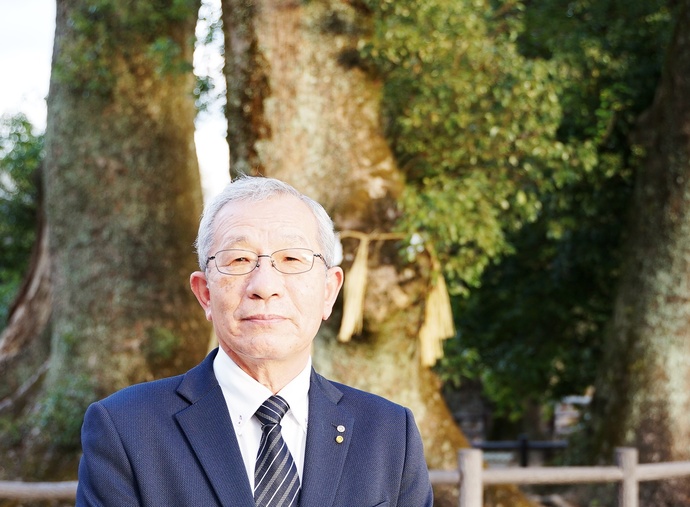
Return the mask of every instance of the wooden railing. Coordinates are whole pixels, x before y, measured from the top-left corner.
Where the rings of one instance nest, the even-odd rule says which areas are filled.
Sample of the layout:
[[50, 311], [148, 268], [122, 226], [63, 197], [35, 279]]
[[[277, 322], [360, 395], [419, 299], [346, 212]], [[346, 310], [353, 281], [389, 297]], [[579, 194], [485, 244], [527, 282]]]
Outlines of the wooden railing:
[[[488, 469], [483, 468], [483, 452], [478, 449], [462, 449], [459, 453], [459, 463], [458, 470], [433, 470], [429, 472], [432, 484], [460, 484], [459, 507], [483, 507], [483, 486], [506, 484], [522, 485], [527, 484], [561, 484], [619, 482], [619, 507], [638, 507], [639, 503], [638, 494], [639, 482], [676, 478], [690, 475], [690, 461], [665, 463], [639, 464], [637, 450], [633, 448], [618, 448], [616, 452], [616, 466], [574, 467], [537, 467], [527, 468], [519, 467]], [[7, 481], [0, 481], [0, 499], [40, 500], [45, 499], [74, 500], [76, 496], [77, 481], [49, 483], [45, 482], [39, 483]]]
[[0, 481], [0, 499], [33, 500], [74, 500], [76, 497], [77, 481], [57, 482], [32, 482], [10, 481]]
[[483, 507], [483, 487], [489, 485], [512, 484], [518, 485], [533, 484], [565, 484], [615, 482], [619, 482], [618, 507], [639, 507], [638, 493], [639, 482], [674, 478], [690, 475], [690, 461], [665, 463], [638, 464], [638, 451], [633, 448], [620, 448], [615, 451], [616, 466], [574, 467], [547, 467], [488, 469], [483, 468], [483, 452], [478, 449], [464, 449], [459, 452], [459, 467], [457, 471], [444, 471], [434, 470], [430, 471], [432, 484], [460, 484], [459, 507]]

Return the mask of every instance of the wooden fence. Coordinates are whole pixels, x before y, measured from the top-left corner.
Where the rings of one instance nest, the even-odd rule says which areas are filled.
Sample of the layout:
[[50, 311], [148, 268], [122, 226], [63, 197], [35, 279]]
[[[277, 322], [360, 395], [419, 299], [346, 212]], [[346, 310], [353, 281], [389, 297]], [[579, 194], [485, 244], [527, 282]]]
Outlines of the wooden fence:
[[[561, 484], [619, 482], [619, 507], [639, 507], [638, 492], [639, 482], [690, 476], [690, 461], [666, 463], [639, 464], [637, 450], [633, 448], [618, 448], [616, 452], [616, 466], [580, 467], [547, 467], [488, 469], [483, 469], [483, 452], [479, 449], [464, 449], [459, 452], [459, 470], [446, 471], [442, 470], [433, 470], [429, 471], [432, 484], [460, 484], [459, 507], [483, 507], [483, 487], [488, 485], [511, 484], [519, 485], [532, 484]], [[42, 500], [47, 499], [74, 500], [76, 495], [77, 482], [39, 483], [0, 481], [0, 499]]]
[[511, 484], [520, 485], [533, 484], [565, 484], [615, 482], [619, 482], [618, 507], [639, 507], [638, 491], [639, 482], [676, 478], [690, 475], [690, 461], [665, 463], [638, 464], [638, 451], [633, 448], [617, 448], [615, 454], [616, 466], [574, 467], [548, 467], [488, 469], [483, 469], [483, 452], [478, 449], [464, 449], [459, 452], [459, 469], [455, 471], [430, 470], [430, 476], [433, 484], [460, 484], [459, 507], [483, 507], [483, 487], [488, 485]]
[[0, 499], [33, 500], [74, 500], [76, 497], [77, 481], [57, 482], [31, 482], [9, 481], [0, 481]]

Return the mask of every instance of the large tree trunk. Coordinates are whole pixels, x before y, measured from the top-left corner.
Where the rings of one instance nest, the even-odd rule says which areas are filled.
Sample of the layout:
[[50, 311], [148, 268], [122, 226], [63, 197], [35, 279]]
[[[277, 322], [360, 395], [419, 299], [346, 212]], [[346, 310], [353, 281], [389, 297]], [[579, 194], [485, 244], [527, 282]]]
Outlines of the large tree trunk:
[[[690, 256], [690, 0], [679, 1], [680, 13], [664, 71], [654, 104], [641, 123], [639, 135], [644, 136], [646, 155], [637, 178], [627, 263], [624, 268], [601, 377], [598, 382], [594, 403], [594, 443], [601, 456], [611, 456], [613, 446], [625, 444], [639, 448], [641, 462], [690, 460]], [[642, 486], [642, 505], [673, 506], [690, 504], [690, 481], [684, 480], [646, 483]]]
[[[228, 117], [232, 175], [247, 172], [281, 178], [322, 203], [331, 214], [343, 235], [345, 278], [361, 239], [370, 240], [363, 332], [345, 343], [338, 340], [339, 316], [337, 312], [317, 337], [313, 352], [315, 367], [327, 377], [383, 395], [413, 409], [427, 450], [427, 460], [431, 469], [456, 469], [458, 449], [468, 445], [441, 396], [439, 380], [431, 370], [421, 364], [418, 337], [424, 314], [424, 302], [430, 285], [428, 261], [420, 265], [406, 265], [397, 254], [401, 245], [392, 237], [380, 234], [391, 230], [397, 215], [396, 201], [402, 188], [402, 177], [383, 134], [380, 115], [380, 83], [373, 82], [356, 64], [358, 43], [373, 23], [366, 11], [355, 7], [356, 2], [330, 1], [300, 2], [268, 0], [223, 0], [223, 23], [226, 28], [226, 78], [228, 82]], [[437, 490], [437, 505], [456, 505], [452, 492]], [[521, 497], [505, 489], [510, 506], [527, 505]]]
[[[355, 68], [347, 68], [338, 62], [344, 53], [354, 50], [357, 36], [368, 22], [343, 2], [251, 2], [230, 0], [225, 3], [224, 24], [237, 23], [239, 4], [247, 11], [251, 8], [256, 14], [248, 25], [252, 30], [234, 29], [227, 34], [228, 59], [246, 60], [246, 49], [254, 50], [253, 76], [246, 81], [266, 82], [262, 107], [253, 110], [260, 120], [245, 120], [244, 138], [229, 138], [233, 172], [240, 167], [252, 167], [255, 172], [286, 180], [324, 204], [334, 217], [338, 228], [361, 232], [384, 231], [390, 228], [395, 217], [395, 200], [401, 188], [399, 173], [379, 127], [379, 88]], [[368, 307], [365, 313], [367, 338], [357, 337], [347, 344], [338, 345], [334, 333], [325, 333], [315, 346], [314, 357], [319, 369], [332, 376], [387, 395], [413, 407], [421, 423], [427, 410], [419, 398], [430, 393], [422, 386], [432, 380], [420, 366], [415, 337], [421, 322], [419, 302], [423, 301], [424, 285], [417, 272], [407, 282], [415, 285], [413, 298], [400, 288], [404, 275], [396, 270], [396, 260], [389, 245], [382, 242], [380, 255], [372, 254], [369, 264]], [[416, 306], [406, 325], [398, 319], [389, 322], [390, 312], [412, 309]], [[254, 35], [254, 43], [237, 44], [238, 33]], [[359, 242], [345, 241], [345, 257], [349, 258]], [[229, 90], [235, 89], [233, 67], [228, 64]], [[228, 102], [251, 103], [249, 94], [240, 101], [231, 96]], [[449, 443], [462, 441], [454, 424], [454, 433]], [[269, 126], [263, 131], [252, 131], [251, 124]], [[241, 158], [253, 150], [257, 154], [247, 162]], [[238, 116], [229, 116], [228, 123], [239, 125]], [[242, 144], [246, 139], [255, 139], [249, 150]], [[455, 453], [451, 450], [450, 463], [455, 464]], [[399, 387], [394, 393], [390, 388], [391, 384]], [[378, 373], [366, 375], [367, 368]]]
[[44, 183], [52, 297], [50, 328], [50, 359], [42, 390], [25, 412], [26, 420], [20, 428], [22, 438], [13, 451], [19, 466], [12, 470], [4, 459], [4, 475], [26, 479], [75, 477], [82, 415], [88, 403], [126, 385], [180, 372], [200, 361], [205, 352], [210, 330], [188, 286], [189, 273], [196, 267], [193, 245], [202, 203], [197, 161], [193, 140], [195, 111], [192, 93], [191, 55], [199, 2], [145, 1], [131, 2], [79, 0], [59, 0], [47, 121]]

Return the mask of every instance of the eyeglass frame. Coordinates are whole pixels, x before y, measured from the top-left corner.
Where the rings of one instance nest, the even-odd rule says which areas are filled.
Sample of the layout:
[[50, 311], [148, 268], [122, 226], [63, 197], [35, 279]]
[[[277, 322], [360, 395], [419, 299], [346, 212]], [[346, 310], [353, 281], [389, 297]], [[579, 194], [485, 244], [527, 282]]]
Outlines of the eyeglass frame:
[[[277, 267], [273, 256], [277, 253], [292, 250], [301, 250], [311, 252], [312, 256], [320, 258], [324, 263], [325, 266], [328, 270], [330, 267], [327, 263], [323, 254], [315, 252], [309, 248], [295, 247], [293, 248], [285, 248], [277, 250], [269, 254], [259, 254], [253, 251], [244, 249], [232, 248], [219, 250], [213, 255], [208, 257], [206, 261], [207, 267], [208, 268], [210, 261], [213, 260], [218, 272], [224, 275], [231, 276], [244, 276], [249, 274], [256, 270], [260, 265], [260, 259], [263, 257], [269, 259], [273, 268], [281, 274], [290, 275], [304, 274], [312, 270], [314, 265], [313, 257], [311, 266], [306, 271], [292, 272], [286, 272], [282, 271]], [[228, 251], [236, 251], [250, 253], [256, 256], [256, 263], [253, 268], [245, 273], [228, 273], [221, 271], [216, 260], [219, 253]]]

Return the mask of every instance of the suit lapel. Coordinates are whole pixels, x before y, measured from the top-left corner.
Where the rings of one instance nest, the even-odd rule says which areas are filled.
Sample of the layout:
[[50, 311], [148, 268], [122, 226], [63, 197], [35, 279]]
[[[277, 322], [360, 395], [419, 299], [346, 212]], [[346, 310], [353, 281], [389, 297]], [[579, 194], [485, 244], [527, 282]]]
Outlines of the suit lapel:
[[305, 461], [300, 499], [300, 507], [327, 507], [332, 505], [339, 484], [348, 450], [354, 422], [352, 414], [337, 405], [343, 394], [324, 378], [312, 371], [309, 395], [309, 413]]
[[177, 420], [207, 476], [222, 505], [253, 505], [253, 497], [226, 403], [212, 369], [214, 353], [208, 356], [201, 364], [188, 372], [179, 387], [177, 391], [191, 402], [190, 406], [176, 414]]

